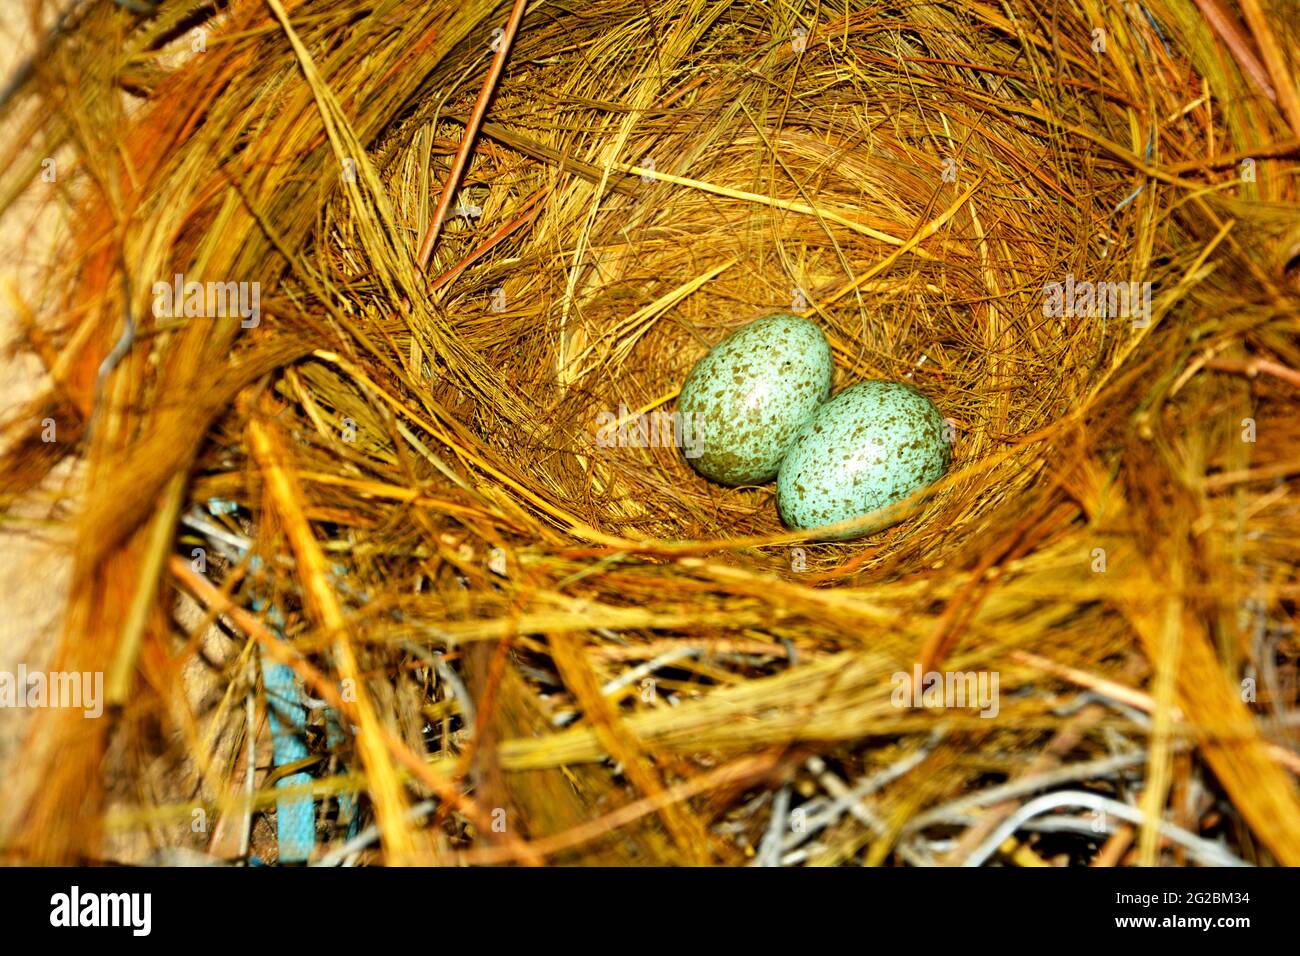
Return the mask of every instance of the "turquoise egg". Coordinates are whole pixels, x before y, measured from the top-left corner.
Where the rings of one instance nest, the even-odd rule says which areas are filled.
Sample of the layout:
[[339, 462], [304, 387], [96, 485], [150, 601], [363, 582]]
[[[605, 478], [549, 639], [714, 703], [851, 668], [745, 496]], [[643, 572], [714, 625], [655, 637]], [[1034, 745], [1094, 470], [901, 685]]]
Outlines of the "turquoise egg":
[[[907, 384], [885, 381], [870, 381], [848, 387], [820, 407], [799, 432], [781, 466], [777, 484], [777, 506], [783, 522], [792, 529], [803, 530], [859, 517], [897, 502], [942, 476], [950, 463], [951, 446], [945, 434], [945, 421], [931, 400]], [[883, 521], [879, 526], [824, 536], [823, 540], [839, 540], [860, 536], [888, 525]]]
[[750, 322], [718, 343], [694, 367], [684, 383], [677, 406], [684, 434], [697, 440], [683, 442], [685, 457], [698, 472], [711, 480], [729, 485], [755, 484], [773, 479], [795, 434], [830, 393], [832, 365], [831, 350], [823, 332], [811, 321], [794, 315], [779, 313]]

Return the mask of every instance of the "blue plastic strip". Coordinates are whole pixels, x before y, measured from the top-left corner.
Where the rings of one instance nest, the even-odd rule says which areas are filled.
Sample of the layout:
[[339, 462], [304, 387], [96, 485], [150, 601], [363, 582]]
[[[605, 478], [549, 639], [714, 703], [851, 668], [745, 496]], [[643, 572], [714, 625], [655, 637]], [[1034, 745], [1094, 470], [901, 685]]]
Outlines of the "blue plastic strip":
[[[272, 739], [272, 763], [278, 768], [306, 758], [310, 752], [305, 741], [308, 722], [308, 709], [294, 669], [264, 655], [259, 656], [268, 704], [268, 718]], [[278, 858], [281, 863], [301, 863], [309, 860], [316, 843], [316, 804], [309, 792], [276, 799]], [[351, 839], [359, 830], [358, 796], [354, 793], [338, 794], [338, 824]], [[334, 710], [326, 707], [324, 712], [327, 745], [332, 751], [341, 748], [348, 737]], [[264, 614], [267, 626], [283, 639], [284, 614], [275, 605], [267, 607], [265, 600], [255, 595], [251, 602], [253, 611]], [[313, 778], [305, 770], [280, 779], [276, 789], [307, 787]], [[238, 503], [214, 497], [207, 502], [208, 510], [215, 515], [236, 513]], [[337, 564], [332, 568], [336, 583], [347, 573], [344, 566]], [[257, 555], [250, 559], [250, 570], [255, 573], [261, 569], [262, 561]]]
[[[261, 659], [264, 686], [268, 702], [268, 714], [273, 746], [272, 763], [277, 768], [305, 758], [310, 754], [304, 739], [307, 723], [307, 709], [303, 704], [296, 673], [290, 666], [270, 660], [263, 652]], [[315, 844], [315, 801], [309, 793], [277, 798], [277, 833], [279, 861], [285, 863], [302, 863], [308, 861]], [[298, 772], [280, 779], [276, 785], [277, 789], [310, 785], [311, 777], [305, 772]], [[283, 614], [273, 605], [266, 613], [267, 624], [282, 638]], [[253, 611], [260, 612], [266, 609], [265, 601], [255, 596], [252, 601]]]
[[[273, 763], [277, 768], [308, 757], [309, 751], [303, 738], [307, 720], [307, 709], [302, 705], [296, 675], [292, 667], [269, 660], [264, 655], [261, 660], [264, 685], [268, 701], [268, 712], [273, 748]], [[308, 860], [315, 845], [315, 805], [310, 793], [279, 797], [276, 802], [279, 862], [300, 863]], [[276, 785], [277, 789], [310, 785], [312, 777], [304, 771], [281, 778]]]

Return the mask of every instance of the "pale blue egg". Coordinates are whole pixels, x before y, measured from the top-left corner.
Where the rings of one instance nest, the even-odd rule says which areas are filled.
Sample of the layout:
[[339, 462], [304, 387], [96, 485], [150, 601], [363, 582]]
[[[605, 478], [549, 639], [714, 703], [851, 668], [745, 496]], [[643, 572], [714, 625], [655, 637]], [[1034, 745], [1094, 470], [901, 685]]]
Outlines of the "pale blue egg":
[[[947, 438], [944, 419], [932, 401], [911, 386], [896, 382], [873, 381], [852, 385], [821, 406], [800, 430], [780, 468], [777, 485], [777, 507], [787, 528], [804, 530], [861, 516], [899, 501], [942, 476], [950, 463], [951, 445]], [[855, 537], [886, 526], [881, 525], [824, 537], [825, 541]]]
[[683, 434], [697, 440], [684, 443], [685, 457], [704, 477], [728, 485], [756, 484], [773, 479], [795, 434], [830, 393], [832, 365], [831, 349], [822, 331], [810, 320], [780, 312], [754, 321], [720, 341], [696, 364], [685, 380], [678, 403], [678, 412], [683, 418]]

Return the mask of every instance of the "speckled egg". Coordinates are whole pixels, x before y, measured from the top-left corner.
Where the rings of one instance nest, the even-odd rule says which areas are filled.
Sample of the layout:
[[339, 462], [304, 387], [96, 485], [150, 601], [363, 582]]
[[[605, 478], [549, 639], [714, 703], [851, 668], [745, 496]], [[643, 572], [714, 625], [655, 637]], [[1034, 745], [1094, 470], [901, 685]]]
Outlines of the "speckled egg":
[[683, 386], [677, 406], [684, 423], [699, 439], [684, 446], [685, 455], [690, 464], [706, 478], [728, 485], [757, 484], [774, 478], [793, 437], [830, 393], [832, 365], [831, 350], [823, 332], [810, 320], [780, 312], [752, 321], [717, 344], [694, 366]]
[[[821, 406], [800, 430], [780, 468], [777, 485], [777, 504], [783, 522], [792, 529], [803, 530], [859, 517], [899, 501], [943, 475], [951, 459], [951, 446], [945, 434], [944, 420], [932, 401], [911, 386], [890, 381], [871, 381], [850, 386]], [[824, 540], [846, 539], [878, 530], [881, 526], [825, 536]]]

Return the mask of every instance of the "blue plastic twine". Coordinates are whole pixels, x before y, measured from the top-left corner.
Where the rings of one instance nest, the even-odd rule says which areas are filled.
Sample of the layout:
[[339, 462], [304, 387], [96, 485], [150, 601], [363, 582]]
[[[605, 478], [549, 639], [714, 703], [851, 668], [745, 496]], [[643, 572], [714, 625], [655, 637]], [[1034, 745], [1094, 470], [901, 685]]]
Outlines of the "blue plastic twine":
[[[272, 763], [278, 769], [310, 756], [306, 741], [309, 706], [292, 667], [272, 660], [263, 652], [259, 656], [268, 705], [268, 718], [272, 739]], [[277, 789], [301, 788], [303, 792], [279, 796], [276, 801], [278, 856], [281, 863], [302, 863], [308, 861], [316, 844], [316, 803], [307, 788], [313, 778], [307, 772], [301, 771], [282, 778], [276, 784]], [[350, 838], [356, 835], [359, 823], [357, 795], [350, 793], [338, 794], [338, 824]], [[285, 619], [280, 609], [254, 594], [251, 603], [253, 611], [265, 614], [267, 627], [283, 641]], [[347, 734], [332, 708], [324, 707], [326, 742], [331, 751], [339, 749], [347, 740]], [[215, 498], [207, 502], [208, 511], [215, 515], [235, 513], [239, 508], [236, 502]], [[261, 559], [255, 555], [250, 559], [250, 570], [256, 572], [262, 567]], [[344, 574], [347, 570], [336, 566], [335, 575]], [[241, 556], [248, 549], [236, 547]]]
[[[264, 685], [268, 702], [268, 714], [273, 746], [273, 765], [278, 768], [306, 758], [310, 754], [304, 739], [307, 725], [307, 712], [294, 670], [287, 665], [270, 660], [263, 651], [260, 659]], [[315, 804], [310, 792], [279, 796], [276, 802], [279, 857], [281, 862], [300, 863], [308, 860], [315, 845]], [[310, 784], [311, 775], [301, 771], [281, 778], [276, 784], [277, 789], [292, 787], [305, 787]], [[281, 616], [274, 607], [266, 617], [277, 636], [283, 639], [283, 633], [273, 619]], [[259, 598], [254, 598], [252, 604], [254, 611], [261, 612], [266, 604]]]

